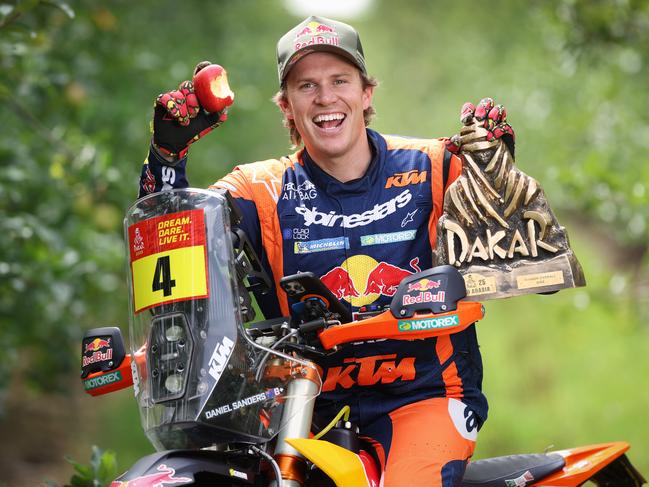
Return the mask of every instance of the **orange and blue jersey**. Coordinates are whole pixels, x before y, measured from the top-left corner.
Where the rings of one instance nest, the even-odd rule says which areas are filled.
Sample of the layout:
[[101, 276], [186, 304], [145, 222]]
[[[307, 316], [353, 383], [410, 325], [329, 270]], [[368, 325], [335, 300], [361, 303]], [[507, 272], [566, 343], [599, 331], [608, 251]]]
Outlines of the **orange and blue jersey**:
[[[281, 277], [303, 271], [314, 272], [353, 314], [362, 309], [388, 306], [402, 277], [433, 266], [433, 252], [436, 242], [436, 224], [441, 215], [445, 189], [461, 172], [461, 161], [446, 150], [442, 141], [383, 135], [367, 128], [373, 156], [366, 174], [357, 180], [342, 183], [320, 169], [304, 149], [284, 157], [239, 166], [212, 186], [227, 189], [236, 199], [244, 216], [242, 226], [276, 285], [274, 292], [257, 298], [266, 318], [289, 315], [287, 297], [278, 284]], [[346, 404], [352, 406], [353, 420], [361, 425], [368, 424], [402, 406], [429, 398], [444, 397], [459, 399], [475, 411], [480, 425], [487, 417], [487, 402], [481, 390], [482, 366], [475, 326], [461, 332], [428, 340], [400, 341], [385, 340], [350, 346], [318, 362], [323, 372], [323, 388], [315, 411], [330, 415]], [[179, 163], [170, 177], [152, 151], [142, 173], [141, 194], [169, 187], [182, 187], [188, 185], [184, 175], [185, 160]]]

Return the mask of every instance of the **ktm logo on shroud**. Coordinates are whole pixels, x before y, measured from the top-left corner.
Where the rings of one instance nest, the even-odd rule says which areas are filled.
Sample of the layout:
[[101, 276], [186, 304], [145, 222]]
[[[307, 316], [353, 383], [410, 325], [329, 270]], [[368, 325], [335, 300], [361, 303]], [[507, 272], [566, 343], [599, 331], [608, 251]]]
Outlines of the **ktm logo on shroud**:
[[411, 170], [411, 171], [400, 173], [396, 173], [388, 178], [386, 182], [385, 188], [398, 187], [402, 187], [407, 186], [413, 184], [419, 184], [425, 182], [427, 178], [427, 171], [420, 172], [416, 170]]
[[414, 380], [416, 375], [415, 364], [415, 357], [404, 357], [397, 363], [395, 354], [390, 354], [356, 358], [348, 358], [343, 361], [347, 365], [330, 367], [327, 371], [324, 383], [322, 387], [323, 392], [333, 391], [339, 386], [347, 390], [355, 385], [362, 386], [371, 386], [378, 383], [389, 384], [397, 380], [408, 381]]

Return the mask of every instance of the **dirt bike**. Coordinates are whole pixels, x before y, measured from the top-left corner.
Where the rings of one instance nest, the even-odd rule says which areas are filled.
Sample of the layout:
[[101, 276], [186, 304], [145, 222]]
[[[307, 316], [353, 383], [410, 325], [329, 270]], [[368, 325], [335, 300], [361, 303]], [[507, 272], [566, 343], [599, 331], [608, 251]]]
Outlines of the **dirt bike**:
[[[353, 321], [349, 312], [313, 274], [303, 273], [285, 277], [279, 283], [289, 297], [291, 316], [255, 322], [251, 292], [267, 292], [272, 285], [245, 235], [237, 227], [241, 218], [228, 194], [194, 189], [161, 192], [140, 199], [126, 212], [125, 225], [129, 269], [130, 351], [127, 355], [119, 327], [89, 329], [82, 341], [82, 380], [86, 391], [94, 396], [133, 386], [145, 433], [158, 452], [144, 457], [110, 485], [116, 487], [184, 485], [207, 486], [300, 486], [379, 487], [381, 471], [371, 449], [360, 441], [357, 428], [348, 421], [348, 409], [344, 409], [313, 436], [313, 410], [323, 382], [314, 360], [353, 343], [379, 339], [422, 339], [460, 331], [484, 317], [483, 305], [468, 301], [463, 279], [453, 266], [440, 266], [404, 277], [388, 309], [374, 310]], [[626, 457], [627, 443], [615, 442], [544, 453], [506, 456], [469, 462], [462, 486], [578, 486], [589, 480], [600, 486], [641, 486], [645, 481]], [[439, 298], [431, 301], [402, 298], [428, 288], [433, 281]]]

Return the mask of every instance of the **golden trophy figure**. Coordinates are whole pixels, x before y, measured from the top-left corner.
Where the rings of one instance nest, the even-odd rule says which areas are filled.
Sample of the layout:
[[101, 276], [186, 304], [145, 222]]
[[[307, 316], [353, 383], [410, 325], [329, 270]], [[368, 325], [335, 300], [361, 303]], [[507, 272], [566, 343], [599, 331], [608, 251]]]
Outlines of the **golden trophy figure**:
[[463, 276], [466, 284], [468, 297], [479, 300], [500, 298], [532, 293], [547, 293], [566, 288], [585, 286], [583, 270], [570, 247], [565, 227], [560, 226], [538, 182], [515, 167], [513, 155], [502, 138], [492, 138], [482, 122], [477, 120], [472, 113], [462, 119], [464, 125], [459, 135], [460, 157], [463, 163], [461, 175], [448, 188], [444, 199], [443, 214], [437, 225], [436, 264], [449, 264], [457, 267]]

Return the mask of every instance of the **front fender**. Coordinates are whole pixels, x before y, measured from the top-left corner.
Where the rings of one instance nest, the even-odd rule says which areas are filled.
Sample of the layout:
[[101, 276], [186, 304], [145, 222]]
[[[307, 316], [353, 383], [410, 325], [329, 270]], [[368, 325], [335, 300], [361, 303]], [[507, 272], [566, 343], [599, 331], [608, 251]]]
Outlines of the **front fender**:
[[362, 462], [359, 456], [351, 451], [326, 441], [309, 439], [285, 439], [289, 444], [319, 468], [334, 481], [337, 487], [371, 487], [371, 485]]
[[[207, 450], [170, 450], [151, 454], [140, 459], [127, 471], [110, 484], [110, 487], [142, 487], [151, 485], [198, 486], [214, 485], [216, 480], [223, 487], [231, 486], [254, 485], [259, 475], [259, 460], [255, 457], [239, 454], [218, 452]], [[230, 483], [224, 483], [224, 479], [229, 479]]]

